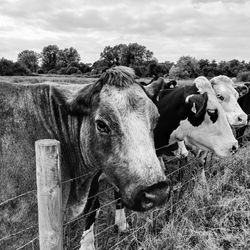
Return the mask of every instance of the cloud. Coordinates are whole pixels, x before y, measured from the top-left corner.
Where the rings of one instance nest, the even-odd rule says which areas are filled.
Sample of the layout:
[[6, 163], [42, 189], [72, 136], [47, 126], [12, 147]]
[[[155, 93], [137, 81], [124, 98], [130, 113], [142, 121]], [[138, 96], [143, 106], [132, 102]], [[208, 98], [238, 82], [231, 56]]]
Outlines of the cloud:
[[179, 56], [188, 54], [193, 56], [223, 59], [233, 55], [249, 60], [250, 56], [243, 52], [250, 41], [249, 27], [250, 23], [250, 15], [248, 11], [250, 3], [246, 1], [226, 0], [184, 0], [177, 4], [175, 1], [165, 0], [136, 0], [125, 0], [121, 1], [113, 0], [56, 0], [52, 1], [32, 0], [1, 0], [0, 11], [0, 38], [3, 45], [0, 49], [0, 56], [12, 57], [23, 49], [35, 49], [41, 51], [43, 47], [49, 44], [56, 44], [61, 48], [73, 46], [78, 50], [84, 60], [93, 62], [99, 58], [100, 53], [107, 44], [113, 46], [120, 43], [138, 42], [154, 52], [156, 57], [160, 60], [177, 60]]
[[213, 2], [229, 3], [239, 4], [243, 4], [246, 3], [247, 0], [192, 0], [193, 3], [205, 3], [209, 4]]

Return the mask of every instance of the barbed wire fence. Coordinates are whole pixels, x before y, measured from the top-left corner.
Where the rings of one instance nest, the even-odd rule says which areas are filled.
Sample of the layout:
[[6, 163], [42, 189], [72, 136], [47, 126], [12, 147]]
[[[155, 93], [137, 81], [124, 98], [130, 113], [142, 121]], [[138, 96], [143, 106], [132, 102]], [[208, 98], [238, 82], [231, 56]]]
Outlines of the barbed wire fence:
[[[142, 222], [138, 222], [138, 212], [129, 211], [129, 213], [125, 219], [136, 226], [130, 228], [128, 233], [122, 234], [118, 232], [115, 224], [111, 222], [111, 225], [103, 224], [105, 228], [100, 231], [96, 232], [95, 237], [96, 241], [99, 241], [99, 238], [102, 238], [102, 246], [99, 247], [99, 244], [96, 244], [96, 249], [124, 249], [118, 247], [131, 237], [135, 241], [131, 241], [134, 242], [138, 241], [136, 236], [141, 230], [147, 231], [147, 226], [154, 224], [156, 219], [162, 216], [168, 221], [169, 214], [182, 210], [182, 203], [184, 208], [186, 200], [193, 195], [193, 186], [199, 176], [201, 168], [198, 168], [199, 170], [192, 174], [192, 177], [182, 183], [181, 180], [177, 180], [173, 187], [172, 194], [168, 203], [165, 208], [157, 208], [147, 214], [147, 219]], [[77, 241], [78, 243], [81, 238], [81, 234], [71, 238], [67, 236], [72, 234], [71, 230], [69, 226], [73, 223], [81, 223], [89, 214], [95, 212], [93, 211], [89, 212], [63, 224], [64, 228], [64, 245], [65, 249], [78, 249], [81, 245], [73, 243]], [[107, 196], [110, 201], [106, 201], [95, 211], [100, 210], [99, 216], [103, 211], [103, 210], [114, 211], [116, 202], [120, 199], [114, 199], [113, 196], [114, 186], [109, 186], [89, 198], [93, 198], [97, 196]], [[174, 179], [178, 179], [178, 175], [181, 171], [190, 172], [189, 166], [193, 164], [198, 164], [198, 159], [196, 158], [189, 159], [189, 162], [183, 165], [176, 164], [180, 159], [177, 157], [170, 157], [167, 163], [170, 164], [172, 161], [176, 168], [176, 169], [166, 174], [167, 178], [177, 175]], [[31, 226], [4, 236], [0, 239], [0, 243], [28, 232], [33, 229], [37, 231], [38, 225], [37, 223]], [[0, 208], [9, 203], [18, 199], [21, 199], [26, 196], [36, 195], [37, 190], [31, 190], [8, 199], [0, 203]], [[35, 237], [16, 249], [18, 250], [25, 249], [28, 245], [30, 250], [37, 249], [39, 239], [38, 232]], [[110, 234], [110, 229], [118, 236], [112, 238], [111, 246], [109, 242], [109, 237], [100, 237], [104, 234]], [[74, 181], [92, 174], [91, 172], [68, 180], [61, 183], [63, 184]], [[184, 189], [190, 192], [184, 192], [180, 196], [180, 192], [189, 184], [194, 184], [189, 187]], [[179, 216], [180, 217], [192, 211], [193, 207], [190, 208]], [[237, 138], [238, 139], [248, 137], [250, 136], [250, 132]], [[232, 169], [229, 165], [223, 166], [233, 171], [235, 171], [239, 169]], [[210, 170], [209, 167], [204, 170], [204, 174], [208, 174]], [[250, 142], [246, 142], [241, 148], [248, 147]], [[213, 155], [212, 155], [209, 163], [212, 164], [213, 159]], [[166, 145], [164, 148], [170, 147], [172, 145]], [[139, 248], [141, 242], [137, 242]], [[174, 198], [174, 194], [179, 194]], [[113, 218], [115, 214], [111, 212]], [[74, 235], [79, 233], [77, 230]], [[129, 249], [127, 245], [125, 249]], [[103, 216], [108, 215], [104, 213]]]

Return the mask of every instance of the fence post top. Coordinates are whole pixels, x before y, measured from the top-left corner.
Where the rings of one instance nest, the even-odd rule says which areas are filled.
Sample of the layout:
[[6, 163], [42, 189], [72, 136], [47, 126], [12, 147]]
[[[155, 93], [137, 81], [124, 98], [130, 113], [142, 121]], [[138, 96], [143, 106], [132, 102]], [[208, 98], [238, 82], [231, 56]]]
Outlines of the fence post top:
[[49, 146], [58, 145], [61, 143], [57, 140], [53, 139], [41, 139], [36, 141], [35, 140], [35, 145], [40, 146]]

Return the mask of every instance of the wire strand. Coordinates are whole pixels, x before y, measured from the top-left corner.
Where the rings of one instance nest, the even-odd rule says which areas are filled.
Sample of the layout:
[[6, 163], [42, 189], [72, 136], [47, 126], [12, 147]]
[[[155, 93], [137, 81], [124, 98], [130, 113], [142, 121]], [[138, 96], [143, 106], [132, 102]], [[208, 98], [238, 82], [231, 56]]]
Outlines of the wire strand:
[[33, 244], [36, 239], [37, 241], [38, 237], [33, 238], [31, 241], [28, 242], [24, 245], [16, 249], [17, 250], [23, 249], [24, 247], [30, 245], [28, 244]]
[[24, 196], [32, 193], [37, 192], [37, 190], [32, 190], [30, 191], [29, 191], [25, 193], [23, 193], [14, 197], [8, 199], [0, 203], [0, 206], [2, 206], [16, 199], [20, 198]]
[[25, 232], [38, 226], [38, 224], [35, 225], [30, 227], [29, 227], [25, 229], [21, 230], [17, 232], [6, 236], [0, 239], [0, 242], [8, 239], [18, 235]]

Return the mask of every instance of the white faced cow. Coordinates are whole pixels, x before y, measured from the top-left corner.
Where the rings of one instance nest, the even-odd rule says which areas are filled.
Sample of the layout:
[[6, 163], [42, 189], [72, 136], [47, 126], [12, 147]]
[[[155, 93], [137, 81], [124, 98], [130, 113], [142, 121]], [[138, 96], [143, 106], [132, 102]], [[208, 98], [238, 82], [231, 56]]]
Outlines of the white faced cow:
[[[237, 101], [240, 96], [247, 93], [249, 89], [245, 85], [241, 85], [235, 86], [233, 82], [229, 77], [222, 75], [210, 79], [210, 81], [217, 98], [222, 107], [225, 112], [228, 121], [232, 128], [239, 128], [245, 126], [247, 123], [247, 115], [242, 109]], [[204, 162], [208, 151], [201, 150], [201, 148], [192, 146], [187, 144], [187, 146], [192, 148], [192, 151], [197, 155], [201, 155], [200, 159], [203, 164]], [[184, 153], [186, 147], [182, 145], [181, 149]], [[237, 88], [237, 92], [236, 89], [234, 89]]]
[[[61, 142], [62, 157], [61, 161], [63, 185], [63, 203], [68, 212], [67, 217], [71, 219], [79, 215], [91, 212], [91, 206], [92, 199], [87, 199], [92, 188], [91, 184], [96, 178], [97, 171], [103, 171], [112, 183], [119, 189], [123, 202], [129, 209], [144, 211], [161, 204], [165, 202], [169, 195], [169, 186], [165, 181], [166, 177], [155, 152], [153, 134], [159, 115], [157, 108], [149, 97], [155, 98], [161, 86], [156, 84], [144, 89], [135, 82], [134, 73], [129, 67], [114, 67], [103, 74], [95, 84], [73, 86], [69, 85], [41, 84], [20, 84], [0, 83], [0, 203], [10, 198], [36, 188], [35, 173], [35, 159], [34, 144], [37, 139], [57, 139]], [[37, 224], [36, 203], [36, 198], [31, 195], [14, 200], [0, 207], [1, 226], [0, 231], [0, 238], [13, 233], [13, 228], [18, 231], [31, 226]], [[35, 231], [31, 231], [28, 235], [21, 235], [17, 238], [0, 242], [0, 249], [14, 249], [28, 241], [28, 237], [34, 237]], [[80, 176], [72, 182], [68, 180]]]

